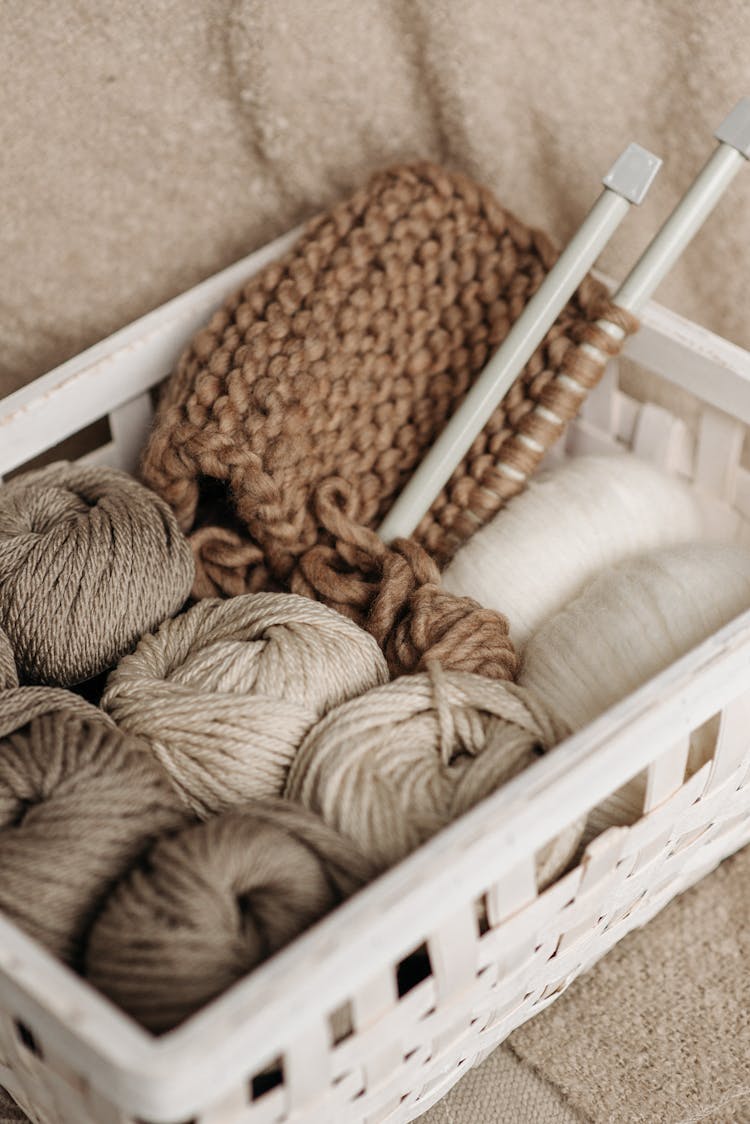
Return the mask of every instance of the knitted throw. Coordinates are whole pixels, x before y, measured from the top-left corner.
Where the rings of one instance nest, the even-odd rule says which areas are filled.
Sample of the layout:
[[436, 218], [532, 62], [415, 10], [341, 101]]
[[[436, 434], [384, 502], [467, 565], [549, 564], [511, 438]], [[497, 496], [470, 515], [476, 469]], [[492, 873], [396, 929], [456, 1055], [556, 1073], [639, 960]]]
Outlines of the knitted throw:
[[519, 489], [600, 376], [606, 359], [622, 345], [593, 322], [603, 317], [632, 332], [636, 321], [610, 304], [603, 286], [587, 277], [411, 538], [386, 547], [373, 531], [558, 256], [547, 236], [523, 225], [469, 178], [423, 163], [384, 171], [349, 199], [311, 221], [292, 250], [248, 281], [195, 337], [164, 392], [142, 468], [144, 480], [171, 504], [184, 531], [192, 531], [197, 597], [283, 587], [323, 600], [368, 627], [382, 645], [394, 673], [426, 666], [427, 659], [440, 659], [446, 667], [511, 678], [516, 664], [503, 617], [441, 590], [438, 568]]

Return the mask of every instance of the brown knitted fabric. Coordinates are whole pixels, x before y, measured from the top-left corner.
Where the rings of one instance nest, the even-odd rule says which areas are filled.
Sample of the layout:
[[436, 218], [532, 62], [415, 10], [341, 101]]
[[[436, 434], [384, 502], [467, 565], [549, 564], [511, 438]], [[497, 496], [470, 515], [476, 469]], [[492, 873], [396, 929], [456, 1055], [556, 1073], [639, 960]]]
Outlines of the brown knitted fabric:
[[[353, 197], [310, 222], [293, 250], [246, 283], [197, 335], [166, 389], [143, 464], [143, 476], [173, 507], [183, 530], [192, 530], [197, 569], [195, 596], [233, 594], [281, 585], [324, 600], [368, 626], [383, 644], [393, 671], [408, 670], [440, 657], [452, 667], [508, 677], [516, 665], [503, 619], [440, 590], [438, 566], [516, 492], [600, 376], [603, 362], [576, 346], [585, 340], [610, 355], [621, 346], [593, 323], [602, 316], [631, 331], [635, 321], [611, 305], [601, 284], [586, 279], [418, 528], [413, 542], [384, 547], [373, 530], [558, 256], [549, 239], [510, 216], [488, 192], [465, 177], [424, 163], [383, 171]], [[219, 494], [226, 510], [220, 519], [214, 505]], [[555, 378], [565, 372], [580, 386]]]

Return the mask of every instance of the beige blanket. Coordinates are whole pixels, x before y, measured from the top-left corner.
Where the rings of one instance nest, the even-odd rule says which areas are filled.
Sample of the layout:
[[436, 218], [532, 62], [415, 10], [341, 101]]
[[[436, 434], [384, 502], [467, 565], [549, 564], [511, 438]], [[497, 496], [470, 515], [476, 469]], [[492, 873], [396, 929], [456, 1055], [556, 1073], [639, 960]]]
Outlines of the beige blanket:
[[[371, 168], [408, 157], [431, 156], [481, 177], [512, 210], [564, 241], [598, 193], [598, 180], [628, 140], [637, 140], [663, 156], [667, 163], [642, 210], [631, 214], [600, 263], [614, 276], [623, 274], [712, 149], [711, 130], [749, 86], [750, 4], [745, 0], [629, 0], [530, 0], [169, 0], [56, 3], [46, 0], [4, 0], [0, 14], [0, 136], [0, 394], [4, 394], [269, 239], [361, 181]], [[542, 1016], [526, 1026], [427, 1117], [431, 1124], [626, 1122], [750, 1121], [750, 899], [750, 854], [744, 852], [621, 946]], [[748, 171], [737, 182], [658, 295], [667, 305], [750, 347], [750, 178]]]

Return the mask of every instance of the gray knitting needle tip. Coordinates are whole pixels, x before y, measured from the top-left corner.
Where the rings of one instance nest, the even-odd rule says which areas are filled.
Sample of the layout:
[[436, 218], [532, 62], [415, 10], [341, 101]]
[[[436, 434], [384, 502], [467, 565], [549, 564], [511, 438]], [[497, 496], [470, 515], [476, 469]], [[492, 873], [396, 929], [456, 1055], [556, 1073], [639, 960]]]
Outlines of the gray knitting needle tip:
[[716, 205], [736, 174], [750, 159], [750, 97], [745, 97], [739, 101], [714, 134], [719, 144], [684, 196], [679, 202], [614, 295], [613, 302], [633, 314], [639, 312], [675, 263]]
[[586, 218], [471, 389], [401, 493], [378, 530], [385, 542], [411, 534], [513, 383], [633, 204], [641, 203], [661, 165], [659, 158], [637, 144], [629, 144], [603, 179], [604, 188]]

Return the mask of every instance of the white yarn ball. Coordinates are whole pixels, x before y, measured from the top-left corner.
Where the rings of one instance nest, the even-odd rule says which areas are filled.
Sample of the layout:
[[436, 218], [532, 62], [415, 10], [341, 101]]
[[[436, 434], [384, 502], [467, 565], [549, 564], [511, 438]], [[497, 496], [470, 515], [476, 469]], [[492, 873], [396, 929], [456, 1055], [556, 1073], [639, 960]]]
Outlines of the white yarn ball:
[[[738, 546], [705, 543], [672, 548], [625, 562], [598, 577], [574, 600], [536, 633], [526, 647], [518, 682], [538, 694], [556, 721], [572, 731], [577, 731], [750, 606], [750, 552]], [[587, 827], [587, 839], [613, 824], [632, 823], [642, 812], [646, 776], [640, 775], [591, 813]], [[695, 770], [705, 758], [713, 726], [695, 733], [690, 770]]]
[[510, 621], [511, 638], [521, 651], [534, 631], [559, 610], [598, 572], [628, 557], [636, 556], [660, 547], [706, 538], [706, 519], [702, 502], [688, 485], [632, 455], [576, 458], [536, 479], [458, 552], [443, 576], [443, 586], [453, 594], [472, 596], [484, 606], [504, 613]]

